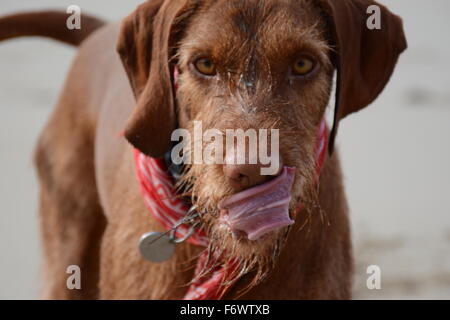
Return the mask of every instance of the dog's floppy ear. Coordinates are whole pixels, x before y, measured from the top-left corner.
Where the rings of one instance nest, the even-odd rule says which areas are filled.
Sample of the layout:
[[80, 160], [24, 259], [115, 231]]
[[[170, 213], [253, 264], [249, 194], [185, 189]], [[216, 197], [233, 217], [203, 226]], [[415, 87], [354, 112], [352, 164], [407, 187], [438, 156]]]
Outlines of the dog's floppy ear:
[[[399, 56], [407, 47], [401, 18], [393, 14], [385, 7], [371, 0], [320, 0], [322, 7], [331, 20], [332, 33], [334, 44], [337, 49], [336, 61], [337, 75], [336, 101], [333, 128], [330, 135], [329, 151], [332, 152], [340, 120], [349, 114], [359, 111], [375, 100], [387, 84], [397, 62]], [[380, 9], [381, 29], [368, 29], [367, 20], [370, 16], [367, 11], [371, 5], [376, 5]]]
[[160, 157], [169, 149], [171, 133], [175, 129], [176, 123], [172, 77], [169, 61], [171, 57], [172, 28], [175, 20], [188, 1], [188, 0], [150, 0], [140, 6], [122, 22], [121, 31], [117, 48], [130, 81], [136, 100], [137, 104], [128, 121], [125, 130], [125, 136], [130, 143], [142, 152], [153, 157]]

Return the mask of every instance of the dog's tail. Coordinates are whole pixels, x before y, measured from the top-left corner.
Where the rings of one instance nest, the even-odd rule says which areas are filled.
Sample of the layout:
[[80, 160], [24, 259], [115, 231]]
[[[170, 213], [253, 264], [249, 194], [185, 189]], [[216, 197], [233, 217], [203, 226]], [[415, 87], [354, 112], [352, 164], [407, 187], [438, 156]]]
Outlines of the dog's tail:
[[0, 18], [0, 41], [25, 36], [39, 36], [51, 38], [71, 45], [78, 46], [93, 32], [105, 24], [102, 20], [95, 17], [84, 14], [81, 17], [81, 28], [72, 30], [67, 27], [67, 20], [70, 16], [62, 11], [39, 11], [35, 12], [28, 12], [9, 15]]

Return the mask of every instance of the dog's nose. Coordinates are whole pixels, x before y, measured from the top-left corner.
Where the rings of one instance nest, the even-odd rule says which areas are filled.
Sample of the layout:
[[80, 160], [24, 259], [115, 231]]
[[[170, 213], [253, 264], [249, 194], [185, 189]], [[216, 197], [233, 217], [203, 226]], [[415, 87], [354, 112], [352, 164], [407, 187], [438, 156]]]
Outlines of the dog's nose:
[[271, 176], [263, 175], [262, 176], [260, 170], [261, 166], [256, 164], [225, 164], [223, 168], [224, 173], [233, 189], [237, 191], [243, 190], [263, 183], [270, 180]]
[[266, 182], [275, 176], [265, 175], [261, 175], [261, 170], [262, 166], [258, 164], [225, 164], [223, 167], [223, 171], [231, 186], [235, 191], [241, 191]]

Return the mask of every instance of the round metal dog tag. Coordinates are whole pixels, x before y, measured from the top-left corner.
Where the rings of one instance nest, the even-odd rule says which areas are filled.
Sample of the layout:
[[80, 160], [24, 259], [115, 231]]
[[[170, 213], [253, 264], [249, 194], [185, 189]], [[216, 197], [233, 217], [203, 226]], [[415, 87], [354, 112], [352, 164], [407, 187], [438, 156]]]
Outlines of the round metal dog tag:
[[143, 235], [140, 240], [139, 245], [139, 249], [142, 256], [147, 260], [153, 262], [161, 262], [169, 260], [172, 256], [175, 248], [175, 244], [171, 240], [169, 236], [165, 234], [157, 232], [151, 232]]

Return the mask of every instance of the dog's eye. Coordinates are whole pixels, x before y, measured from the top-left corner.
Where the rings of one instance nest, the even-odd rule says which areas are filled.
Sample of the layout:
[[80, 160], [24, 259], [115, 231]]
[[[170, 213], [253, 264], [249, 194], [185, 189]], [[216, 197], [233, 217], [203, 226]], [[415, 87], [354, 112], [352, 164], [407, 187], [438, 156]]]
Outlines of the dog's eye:
[[204, 75], [208, 76], [212, 76], [216, 74], [216, 67], [215, 65], [210, 59], [206, 58], [201, 58], [197, 60], [196, 60], [194, 64], [195, 67], [197, 71]]
[[305, 57], [302, 57], [296, 61], [293, 67], [293, 71], [294, 75], [303, 76], [307, 75], [309, 73], [313, 70], [315, 65], [314, 61], [309, 58]]

